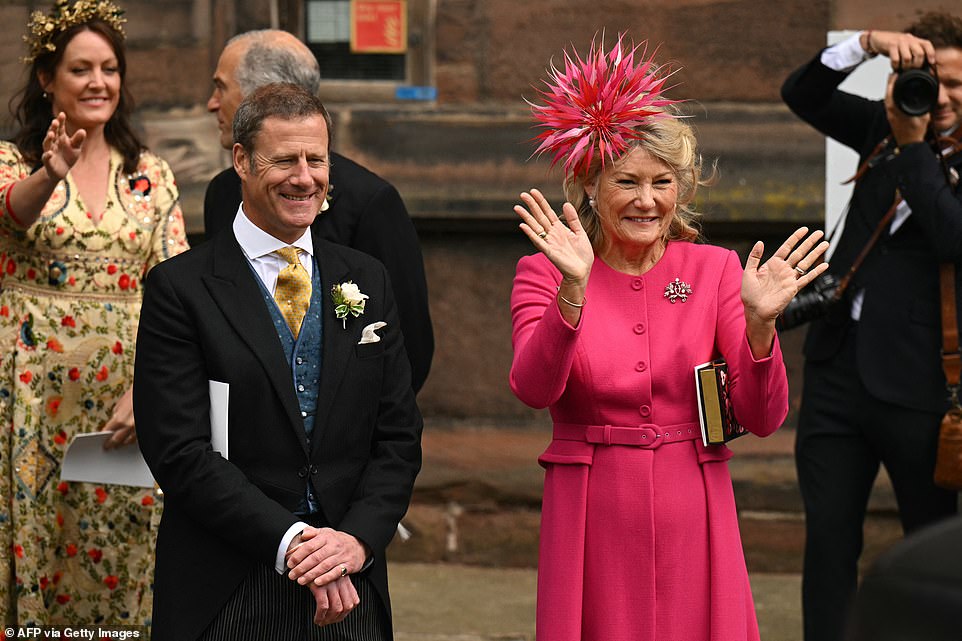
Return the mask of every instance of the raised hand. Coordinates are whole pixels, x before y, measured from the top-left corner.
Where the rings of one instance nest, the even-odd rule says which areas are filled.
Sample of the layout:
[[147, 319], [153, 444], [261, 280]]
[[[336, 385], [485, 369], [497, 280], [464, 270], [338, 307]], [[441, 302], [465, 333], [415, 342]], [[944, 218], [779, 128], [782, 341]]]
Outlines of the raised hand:
[[925, 60], [930, 64], [935, 64], [935, 49], [931, 42], [908, 33], [901, 32], [873, 31], [862, 33], [861, 44], [866, 51], [874, 51], [889, 58], [893, 70], [908, 68], [920, 68]]
[[72, 136], [68, 135], [66, 124], [66, 115], [61, 111], [52, 121], [42, 143], [43, 152], [41, 160], [47, 172], [51, 178], [57, 181], [63, 180], [69, 171], [78, 160], [86, 134], [85, 130], [79, 128]]
[[565, 281], [585, 285], [594, 259], [594, 251], [573, 206], [569, 203], [563, 204], [563, 211], [567, 225], [563, 223], [540, 191], [533, 189], [520, 195], [525, 206], [515, 205], [514, 210], [522, 220], [520, 227], [537, 249], [543, 253], [560, 271]]
[[748, 340], [756, 357], [761, 357], [770, 352], [776, 319], [799, 291], [828, 269], [828, 263], [820, 262], [830, 243], [822, 240], [823, 234], [820, 230], [808, 235], [808, 227], [801, 227], [788, 237], [765, 263], [760, 262], [765, 249], [762, 241], [756, 242], [747, 260], [742, 279], [741, 296], [745, 310]]

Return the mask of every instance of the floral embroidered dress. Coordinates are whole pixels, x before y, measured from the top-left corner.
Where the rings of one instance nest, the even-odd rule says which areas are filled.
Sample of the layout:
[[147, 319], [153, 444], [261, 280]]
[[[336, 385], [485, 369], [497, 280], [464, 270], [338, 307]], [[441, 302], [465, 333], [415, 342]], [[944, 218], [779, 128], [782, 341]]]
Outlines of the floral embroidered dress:
[[0, 551], [0, 617], [5, 625], [92, 624], [148, 624], [151, 610], [154, 544], [161, 505], [153, 489], [60, 481], [60, 465], [66, 448], [75, 434], [99, 431], [111, 414], [114, 405], [131, 384], [143, 275], [157, 262], [188, 249], [174, 176], [165, 162], [147, 151], [141, 154], [135, 173], [126, 175], [119, 151], [111, 154], [106, 208], [99, 223], [91, 218], [70, 175], [58, 185], [36, 222], [25, 230], [9, 207], [9, 189], [31, 171], [14, 145], [0, 141]]

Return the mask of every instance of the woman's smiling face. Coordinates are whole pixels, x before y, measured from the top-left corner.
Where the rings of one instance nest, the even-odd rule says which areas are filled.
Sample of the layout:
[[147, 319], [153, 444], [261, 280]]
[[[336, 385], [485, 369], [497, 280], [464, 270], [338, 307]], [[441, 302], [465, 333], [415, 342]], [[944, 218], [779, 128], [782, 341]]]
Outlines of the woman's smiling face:
[[603, 253], [631, 260], [647, 255], [652, 250], [659, 251], [663, 246], [676, 209], [678, 189], [676, 176], [671, 167], [639, 146], [634, 148], [600, 173], [596, 179], [586, 185], [587, 193], [595, 198], [595, 207], [605, 239]]
[[43, 88], [51, 97], [54, 115], [61, 111], [66, 114], [68, 131], [72, 132], [78, 128], [92, 129], [104, 126], [113, 115], [119, 103], [121, 87], [119, 64], [115, 53], [109, 41], [97, 32], [84, 30], [73, 36], [64, 49], [64, 54], [56, 69], [52, 78], [40, 78]]

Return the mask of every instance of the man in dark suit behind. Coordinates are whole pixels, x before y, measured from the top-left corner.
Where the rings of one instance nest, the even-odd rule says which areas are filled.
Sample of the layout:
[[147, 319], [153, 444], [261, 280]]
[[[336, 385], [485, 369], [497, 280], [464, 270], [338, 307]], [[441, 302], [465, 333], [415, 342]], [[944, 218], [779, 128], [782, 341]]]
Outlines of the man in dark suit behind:
[[[781, 92], [788, 106], [809, 124], [859, 153], [866, 170], [856, 184], [829, 272], [842, 279], [877, 229], [880, 235], [853, 277], [843, 300], [811, 326], [805, 344], [804, 386], [796, 443], [796, 465], [806, 513], [806, 541], [803, 580], [803, 610], [806, 641], [841, 641], [847, 612], [856, 590], [864, 515], [875, 477], [883, 463], [894, 487], [903, 528], [907, 533], [955, 513], [957, 496], [934, 485], [933, 474], [940, 419], [948, 407], [945, 378], [942, 371], [939, 277], [940, 263], [951, 262], [962, 277], [962, 193], [957, 183], [962, 156], [945, 147], [949, 137], [958, 138], [962, 119], [962, 19], [942, 13], [925, 15], [904, 33], [865, 30], [823, 51], [787, 79]], [[837, 89], [853, 68], [875, 55], [886, 55], [894, 68], [916, 69], [937, 62], [940, 85], [932, 113], [910, 116], [894, 104], [891, 77], [885, 101], [870, 101]], [[929, 127], [941, 138], [936, 152]]]
[[[420, 463], [421, 418], [415, 403], [393, 292], [383, 265], [370, 256], [313, 236], [310, 225], [328, 190], [329, 118], [318, 98], [291, 84], [272, 84], [255, 91], [237, 109], [233, 163], [242, 181], [243, 201], [231, 228], [148, 274], [138, 336], [134, 396], [139, 444], [166, 498], [157, 547], [153, 632], [154, 641], [313, 640], [382, 641], [392, 639], [385, 550], [406, 510]], [[227, 388], [227, 421], [217, 420], [208, 386]], [[212, 432], [226, 435], [213, 450]]]
[[[347, 157], [332, 152], [329, 196], [311, 227], [315, 235], [359, 250], [378, 258], [386, 267], [391, 279], [412, 371], [412, 385], [417, 394], [429, 373], [434, 347], [423, 261], [415, 229], [401, 197], [391, 184]], [[259, 30], [241, 34], [229, 40], [221, 55], [213, 78], [214, 90], [206, 106], [217, 117], [221, 144], [226, 150], [232, 147], [231, 124], [239, 101], [259, 87], [273, 82], [292, 82], [316, 96], [320, 85], [320, 74], [316, 58], [303, 43], [290, 33], [278, 30]], [[232, 222], [241, 198], [240, 181], [233, 168], [227, 168], [210, 182], [205, 197], [204, 212], [205, 236], [209, 239]]]

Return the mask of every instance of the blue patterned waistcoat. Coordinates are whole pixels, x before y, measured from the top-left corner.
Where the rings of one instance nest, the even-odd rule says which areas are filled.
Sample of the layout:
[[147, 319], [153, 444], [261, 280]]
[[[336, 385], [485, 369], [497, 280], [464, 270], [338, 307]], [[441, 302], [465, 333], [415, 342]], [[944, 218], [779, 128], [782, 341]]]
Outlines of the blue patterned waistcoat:
[[[314, 426], [322, 360], [322, 288], [318, 263], [314, 260], [312, 280], [312, 291], [309, 308], [306, 313], [296, 341], [273, 296], [257, 278], [265, 297], [265, 302], [270, 313], [290, 367], [295, 391], [299, 405], [310, 450]], [[299, 509], [299, 515], [313, 514], [319, 509], [308, 474], [305, 498]]]

